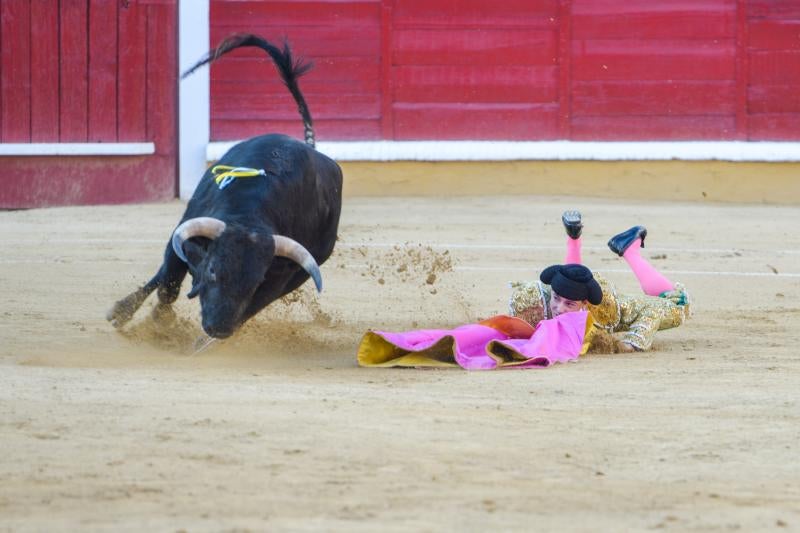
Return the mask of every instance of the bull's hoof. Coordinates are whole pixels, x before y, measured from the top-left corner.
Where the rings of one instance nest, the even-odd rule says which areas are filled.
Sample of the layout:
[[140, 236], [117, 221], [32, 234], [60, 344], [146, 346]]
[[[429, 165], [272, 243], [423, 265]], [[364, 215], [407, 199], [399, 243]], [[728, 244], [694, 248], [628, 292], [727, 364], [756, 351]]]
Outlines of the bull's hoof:
[[195, 340], [194, 345], [194, 352], [190, 355], [195, 355], [202, 352], [208, 348], [218, 340], [213, 337], [206, 335], [201, 335]]
[[157, 304], [153, 309], [151, 313], [152, 319], [160, 326], [172, 326], [177, 320], [176, 314], [173, 308], [170, 304]]
[[106, 319], [110, 322], [113, 327], [118, 329], [125, 325], [129, 321], [130, 321], [139, 306], [137, 300], [136, 295], [134, 294], [116, 302], [106, 314]]

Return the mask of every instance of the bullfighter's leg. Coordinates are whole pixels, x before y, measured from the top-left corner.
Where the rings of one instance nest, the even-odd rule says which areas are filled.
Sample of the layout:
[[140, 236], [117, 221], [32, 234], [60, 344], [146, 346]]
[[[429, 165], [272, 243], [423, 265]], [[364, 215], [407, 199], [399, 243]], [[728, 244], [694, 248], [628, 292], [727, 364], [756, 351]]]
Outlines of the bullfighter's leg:
[[582, 244], [581, 235], [583, 226], [580, 212], [575, 210], [565, 211], [562, 215], [562, 222], [567, 234], [566, 246], [567, 250], [565, 264], [582, 264], [581, 248]]
[[639, 226], [635, 226], [611, 238], [608, 243], [609, 248], [623, 258], [628, 264], [639, 282], [641, 287], [645, 294], [655, 296], [671, 291], [675, 288], [675, 284], [659, 272], [656, 268], [640, 255], [640, 250], [644, 245], [644, 240], [647, 234], [646, 228]]

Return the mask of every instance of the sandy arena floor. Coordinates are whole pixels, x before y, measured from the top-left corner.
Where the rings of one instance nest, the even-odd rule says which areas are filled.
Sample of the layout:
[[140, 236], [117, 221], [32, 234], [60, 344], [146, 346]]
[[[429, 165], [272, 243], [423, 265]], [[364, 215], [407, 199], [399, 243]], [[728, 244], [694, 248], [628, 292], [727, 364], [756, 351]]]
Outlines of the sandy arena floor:
[[[793, 207], [621, 202], [572, 198], [347, 199], [336, 253], [322, 268], [326, 289], [319, 297], [306, 288], [294, 301], [275, 304], [233, 337], [196, 356], [188, 355], [199, 331], [197, 303], [179, 299], [180, 322], [167, 332], [149, 320], [149, 300], [122, 335], [103, 320], [107, 308], [155, 273], [166, 241], [184, 206], [179, 204], [0, 212], [0, 531], [112, 530], [117, 531], [469, 531], [800, 530], [800, 232], [800, 209]], [[543, 370], [489, 372], [357, 368], [354, 354], [361, 334], [369, 327], [393, 330], [452, 325], [506, 311], [507, 280], [531, 278], [542, 266], [563, 260], [561, 211], [577, 207], [585, 213], [585, 263], [607, 274], [624, 291], [640, 290], [623, 262], [604, 247], [609, 236], [634, 224], [648, 225], [646, 256], [674, 280], [685, 282], [695, 299], [695, 317], [679, 329], [660, 333], [653, 352], [625, 355], [595, 355]]]

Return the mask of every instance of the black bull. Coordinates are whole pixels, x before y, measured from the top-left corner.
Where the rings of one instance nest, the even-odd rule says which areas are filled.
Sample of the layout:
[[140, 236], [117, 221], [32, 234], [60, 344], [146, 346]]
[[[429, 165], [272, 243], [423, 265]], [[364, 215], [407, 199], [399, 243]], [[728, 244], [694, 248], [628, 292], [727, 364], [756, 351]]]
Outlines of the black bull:
[[293, 60], [287, 44], [281, 49], [254, 35], [239, 35], [227, 39], [184, 75], [238, 47], [255, 46], [268, 52], [285, 84], [296, 100], [305, 128], [305, 143], [277, 134], [258, 136], [235, 145], [219, 160], [218, 165], [264, 170], [263, 175], [236, 178], [223, 188], [219, 187], [210, 168], [203, 176], [167, 246], [161, 267], [149, 282], [114, 305], [106, 317], [116, 328], [125, 324], [153, 290], [157, 289], [158, 303], [154, 310], [154, 318], [170, 313], [188, 269], [194, 281], [188, 297], [199, 296], [202, 310], [202, 327], [210, 337], [226, 338], [246, 321], [272, 302], [296, 289], [311, 276], [321, 291], [319, 267], [333, 252], [341, 208], [342, 174], [338, 164], [315, 150], [311, 117], [296, 80], [308, 70], [308, 66]]

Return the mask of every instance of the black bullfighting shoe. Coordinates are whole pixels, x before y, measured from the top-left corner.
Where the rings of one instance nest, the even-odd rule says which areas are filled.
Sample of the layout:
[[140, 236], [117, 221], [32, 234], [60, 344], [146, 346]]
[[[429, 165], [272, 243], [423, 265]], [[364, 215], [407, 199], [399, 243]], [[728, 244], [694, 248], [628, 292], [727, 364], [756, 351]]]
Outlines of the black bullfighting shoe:
[[608, 245], [611, 250], [618, 255], [622, 256], [630, 245], [637, 239], [641, 239], [641, 247], [644, 248], [644, 243], [647, 233], [647, 229], [642, 226], [635, 226], [627, 230], [614, 236], [608, 241]]
[[583, 226], [580, 212], [576, 210], [570, 210], [564, 212], [562, 215], [562, 222], [569, 237], [574, 240], [580, 238]]

